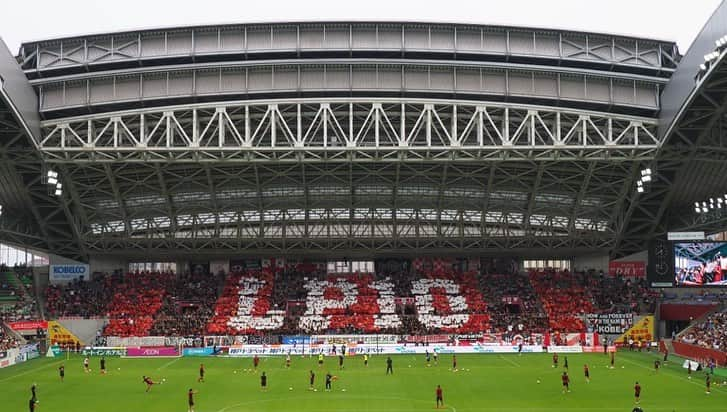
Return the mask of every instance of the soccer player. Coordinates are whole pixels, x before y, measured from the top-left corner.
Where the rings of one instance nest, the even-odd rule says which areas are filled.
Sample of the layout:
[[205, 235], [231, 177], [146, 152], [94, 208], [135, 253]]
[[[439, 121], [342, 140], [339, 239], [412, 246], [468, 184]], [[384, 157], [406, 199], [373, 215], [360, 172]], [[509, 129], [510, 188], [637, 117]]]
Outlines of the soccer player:
[[654, 365], [655, 373], [658, 373], [659, 369], [661, 365], [661, 363], [658, 359], [654, 361]]
[[584, 371], [585, 379], [587, 383], [590, 383], [590, 379], [589, 368], [587, 364], [584, 364]]
[[706, 382], [705, 380], [706, 386], [706, 394], [711, 394], [711, 376], [710, 374], [706, 374]]
[[36, 383], [33, 383], [31, 387], [31, 392], [33, 400], [34, 399], [36, 399], [36, 391], [37, 387]]
[[523, 347], [523, 343], [521, 342], [519, 342], [518, 345], [518, 355], [521, 356], [522, 354]]
[[203, 382], [204, 382], [204, 380], [205, 368], [203, 364], [200, 364], [199, 370], [199, 374], [198, 383]]
[[615, 352], [611, 352], [610, 363], [610, 368], [613, 369], [614, 369], [615, 359]]
[[568, 367], [568, 359], [566, 355], [564, 358], [564, 367], [567, 371]]
[[328, 371], [325, 377], [325, 390], [327, 391], [331, 391], [332, 389], [332, 383], [333, 377], [330, 373]]
[[309, 378], [309, 390], [313, 390], [314, 389], [315, 375], [313, 371], [311, 370], [310, 369]]
[[322, 352], [321, 351], [318, 355], [318, 365], [320, 369], [323, 365], [324, 356]]
[[261, 388], [264, 391], [268, 390], [267, 389], [267, 377], [264, 371], [263, 371], [260, 377], [260, 380]]
[[635, 401], [637, 404], [641, 401], [640, 400], [641, 387], [637, 380], [636, 384], [635, 382], [634, 391]]
[[84, 371], [87, 373], [90, 372], [89, 362], [89, 358], [87, 357], [85, 357], [83, 363], [84, 367]]
[[558, 354], [556, 353], [554, 353], [552, 357], [552, 361], [553, 363], [552, 367], [555, 368], [557, 368], [558, 364]]
[[569, 384], [570, 380], [568, 375], [567, 372], [564, 371], [561, 377], [562, 381], [563, 390], [562, 393], [566, 393], [566, 392], [570, 393]]
[[433, 352], [434, 365], [438, 365], [438, 354], [435, 349]]
[[64, 380], [65, 374], [65, 369], [63, 364], [62, 363], [58, 369], [61, 382], [65, 381]]
[[260, 360], [257, 354], [255, 354], [253, 358], [253, 361], [254, 371], [257, 371], [258, 365], [259, 367], [259, 362]]
[[456, 355], [453, 355], [452, 360], [452, 369], [453, 371], [457, 371], [457, 362]]
[[291, 357], [289, 351], [286, 356], [286, 368], [289, 369], [291, 365]]
[[188, 412], [194, 412], [194, 395], [198, 392], [190, 388], [188, 391]]
[[34, 412], [37, 406], [38, 402], [36, 398], [34, 397], [29, 400], [29, 410], [30, 412]]
[[664, 352], [663, 362], [666, 363], [667, 361], [669, 352], [667, 347], [666, 349], [665, 347]]
[[366, 367], [368, 366], [368, 362], [369, 358], [367, 353], [365, 354], [364, 355], [364, 366]]
[[339, 370], [344, 368], [343, 363], [344, 365], [344, 356], [341, 354], [339, 354], [338, 359], [339, 366]]
[[430, 351], [429, 353], [427, 349], [426, 351], [426, 363], [428, 367], [431, 366], [431, 356]]
[[691, 361], [687, 361], [688, 367], [688, 379], [691, 379], [692, 369], [691, 365]]
[[106, 362], [105, 357], [102, 356], [101, 360], [100, 358], [100, 373], [103, 375], [107, 374], [106, 373]]
[[443, 394], [442, 389], [440, 385], [437, 385], [436, 392], [436, 408], [439, 409], [439, 408], [444, 406], [443, 401]]
[[393, 374], [392, 360], [391, 357], [387, 357], [386, 363], [387, 363], [386, 375], [387, 374]]
[[154, 384], [155, 386], [155, 382], [149, 377], [145, 376], [143, 376], [143, 381], [146, 385], [147, 387], [145, 392], [149, 392], [151, 389]]

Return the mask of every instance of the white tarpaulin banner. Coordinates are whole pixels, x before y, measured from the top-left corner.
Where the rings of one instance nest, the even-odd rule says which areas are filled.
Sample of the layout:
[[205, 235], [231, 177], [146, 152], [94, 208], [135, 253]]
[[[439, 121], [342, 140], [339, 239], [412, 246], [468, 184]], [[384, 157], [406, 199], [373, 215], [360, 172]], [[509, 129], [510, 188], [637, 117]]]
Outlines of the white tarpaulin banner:
[[[444, 354], [489, 353], [517, 353], [519, 349], [517, 346], [472, 345], [462, 346], [450, 346], [442, 345], [420, 346], [393, 344], [374, 345], [370, 344], [354, 345], [347, 347], [346, 354], [351, 356], [365, 354], [425, 354], [425, 352]], [[310, 346], [296, 345], [243, 345], [229, 347], [228, 356], [249, 356], [260, 355], [269, 356], [289, 354], [294, 355], [315, 354], [322, 353], [326, 355], [331, 354], [332, 345], [314, 345]], [[536, 345], [524, 345], [522, 349], [523, 353], [539, 353], [543, 352], [542, 346]]]
[[579, 346], [549, 346], [547, 349], [548, 353], [582, 353], [583, 351], [583, 347]]

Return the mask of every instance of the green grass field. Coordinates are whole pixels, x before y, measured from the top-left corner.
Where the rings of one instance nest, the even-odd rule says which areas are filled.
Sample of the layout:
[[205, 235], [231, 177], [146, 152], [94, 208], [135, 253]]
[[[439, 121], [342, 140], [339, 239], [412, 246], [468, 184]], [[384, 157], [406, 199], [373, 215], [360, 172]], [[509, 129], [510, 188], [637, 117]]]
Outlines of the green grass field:
[[[654, 354], [620, 353], [616, 356], [616, 369], [607, 369], [608, 359], [604, 354], [568, 354], [572, 393], [562, 394], [560, 376], [562, 369], [551, 368], [551, 356], [547, 354], [509, 355], [483, 354], [458, 356], [459, 372], [450, 371], [451, 355], [441, 355], [439, 365], [427, 367], [423, 355], [393, 355], [394, 375], [385, 376], [385, 356], [372, 357], [366, 369], [361, 357], [346, 357], [345, 370], [338, 370], [335, 358], [327, 358], [324, 367], [319, 369], [315, 358], [294, 358], [291, 369], [285, 369], [283, 357], [262, 358], [259, 370], [267, 372], [269, 389], [265, 392], [260, 390], [258, 373], [243, 371], [253, 366], [250, 358], [107, 359], [108, 375], [99, 376], [99, 358], [91, 358], [92, 373], [83, 373], [81, 356], [72, 356], [68, 359], [46, 358], [0, 370], [0, 411], [27, 411], [31, 383], [38, 384], [39, 411], [78, 412], [187, 411], [186, 391], [190, 388], [196, 389], [197, 412], [297, 411], [328, 412], [367, 411], [371, 412], [431, 410], [435, 408], [435, 388], [438, 383], [444, 390], [445, 410], [456, 412], [479, 411], [631, 411], [634, 405], [632, 386], [637, 379], [643, 387], [641, 406], [645, 411], [727, 411], [727, 386], [713, 387], [711, 395], [705, 395], [704, 372], [694, 372], [691, 381], [676, 357], [656, 375], [653, 371]], [[146, 394], [141, 375], [167, 380]], [[324, 392], [324, 376], [328, 370], [338, 377], [331, 392]], [[311, 368], [316, 374], [316, 392], [308, 390], [308, 372]], [[206, 365], [206, 383], [197, 383], [199, 362]], [[582, 370], [584, 362], [591, 366], [591, 384], [585, 384]], [[66, 367], [66, 382], [60, 383], [57, 368], [62, 362]]]

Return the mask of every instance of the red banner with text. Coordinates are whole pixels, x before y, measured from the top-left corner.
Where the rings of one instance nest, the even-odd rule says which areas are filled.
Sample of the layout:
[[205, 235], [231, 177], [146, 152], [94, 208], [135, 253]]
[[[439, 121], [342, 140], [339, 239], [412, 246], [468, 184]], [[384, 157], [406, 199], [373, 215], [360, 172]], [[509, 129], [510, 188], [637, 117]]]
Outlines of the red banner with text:
[[12, 329], [18, 331], [26, 330], [47, 329], [48, 325], [47, 321], [18, 321], [16, 322], [8, 322], [7, 325]]

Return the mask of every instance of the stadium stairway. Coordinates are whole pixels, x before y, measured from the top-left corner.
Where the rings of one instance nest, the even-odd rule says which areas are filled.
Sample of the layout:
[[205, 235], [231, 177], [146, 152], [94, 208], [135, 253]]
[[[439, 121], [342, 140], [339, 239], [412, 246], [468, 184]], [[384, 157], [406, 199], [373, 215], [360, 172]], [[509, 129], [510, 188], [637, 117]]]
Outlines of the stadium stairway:
[[93, 318], [89, 319], [77, 318], [61, 318], [57, 321], [63, 326], [74, 334], [79, 340], [85, 344], [94, 344], [97, 332], [97, 331], [101, 330], [106, 322], [106, 318]]

